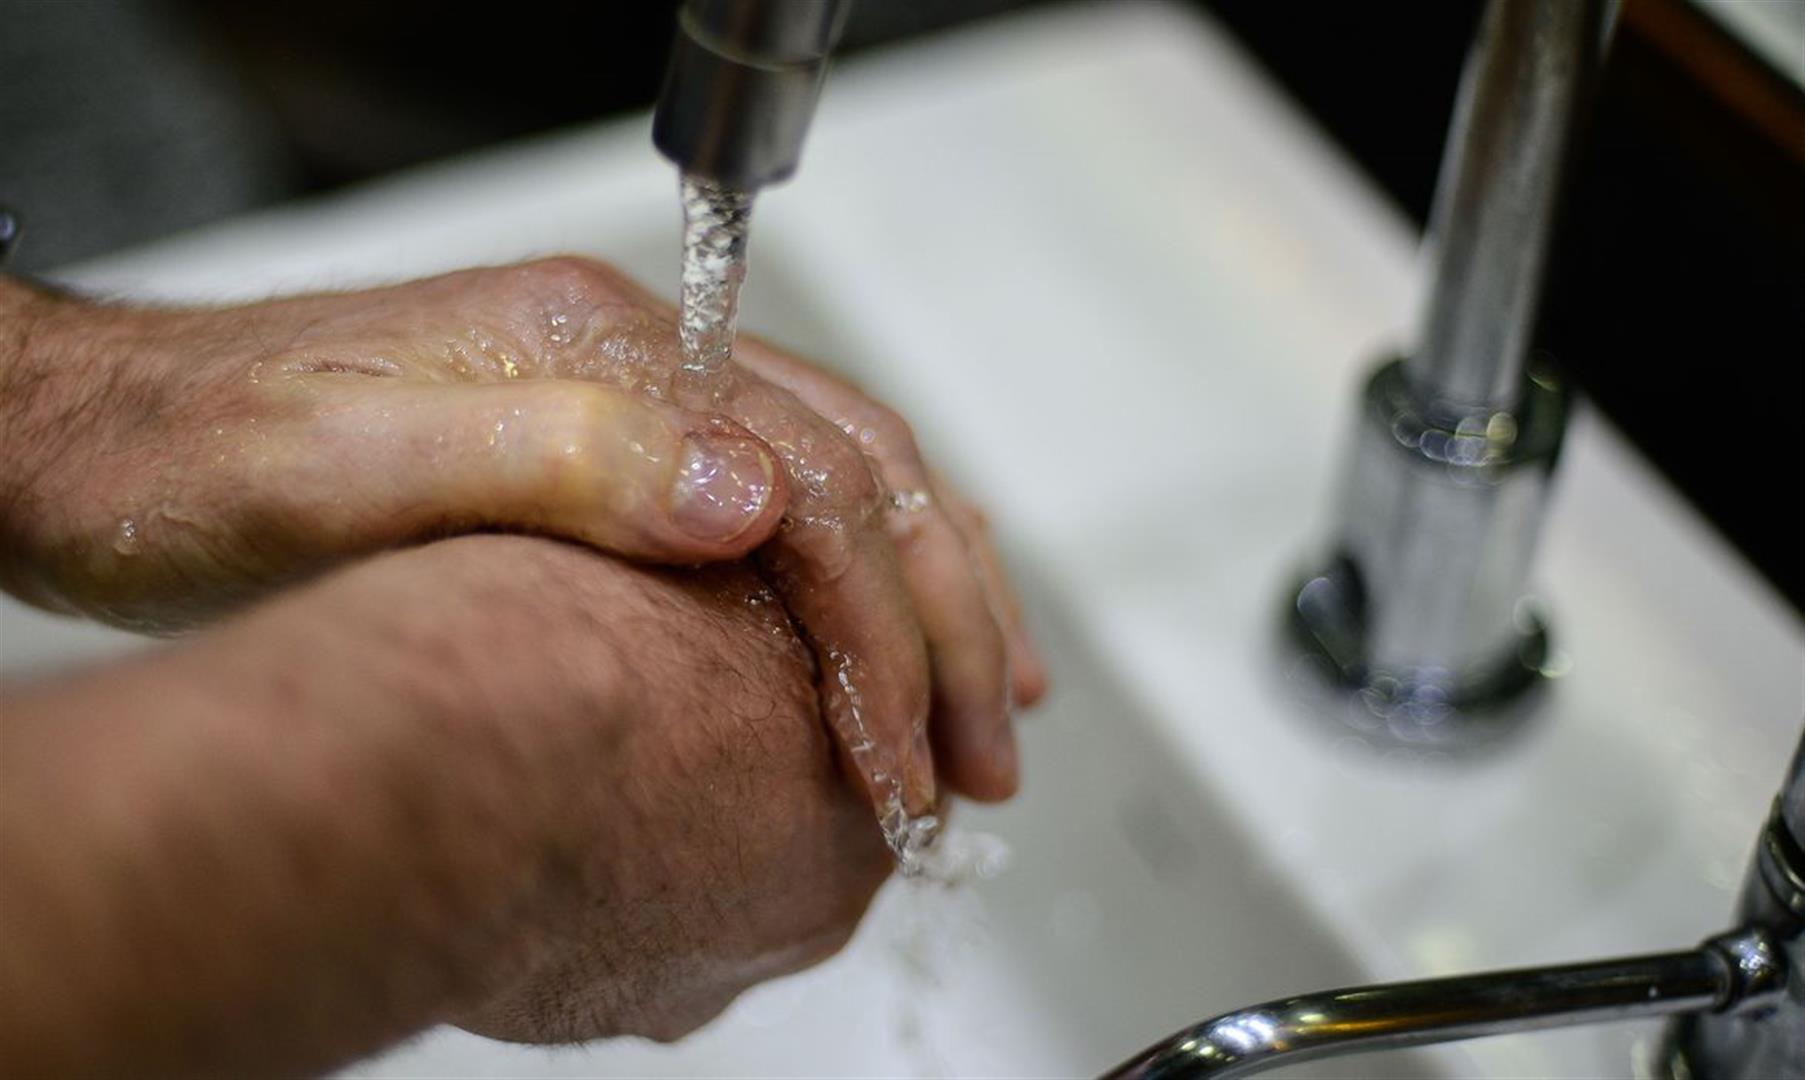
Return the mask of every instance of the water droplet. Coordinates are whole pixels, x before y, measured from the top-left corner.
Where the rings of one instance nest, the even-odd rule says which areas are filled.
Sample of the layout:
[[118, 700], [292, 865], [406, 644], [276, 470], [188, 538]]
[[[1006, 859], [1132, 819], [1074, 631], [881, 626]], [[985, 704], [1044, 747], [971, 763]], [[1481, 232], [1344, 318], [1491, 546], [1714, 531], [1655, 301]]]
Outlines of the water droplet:
[[139, 550], [139, 534], [136, 522], [130, 518], [124, 518], [118, 523], [112, 546], [117, 553], [128, 556], [137, 554]]
[[927, 509], [932, 499], [926, 490], [913, 489], [892, 492], [890, 499], [892, 508], [898, 512], [906, 514], [918, 513]]

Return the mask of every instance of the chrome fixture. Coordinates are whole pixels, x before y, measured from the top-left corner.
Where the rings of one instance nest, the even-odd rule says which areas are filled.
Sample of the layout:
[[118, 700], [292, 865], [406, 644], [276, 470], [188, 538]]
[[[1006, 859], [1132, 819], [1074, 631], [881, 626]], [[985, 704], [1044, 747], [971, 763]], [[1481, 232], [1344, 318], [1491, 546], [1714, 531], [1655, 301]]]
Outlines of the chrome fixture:
[[1536, 683], [1547, 655], [1547, 629], [1525, 593], [1528, 570], [1565, 421], [1566, 395], [1552, 379], [1527, 367], [1551, 226], [1572, 144], [1602, 61], [1612, 19], [1610, 0], [1493, 0], [1466, 63], [1429, 227], [1431, 285], [1412, 352], [1379, 368], [1365, 388], [1347, 469], [1338, 492], [1337, 523], [1325, 563], [1297, 589], [1287, 619], [1294, 634], [1339, 685], [1357, 691], [1349, 717], [1374, 733], [1405, 741], [1464, 742], [1509, 728], [1495, 708]]
[[658, 149], [685, 173], [749, 192], [789, 177], [795, 171], [824, 77], [828, 59], [842, 31], [850, 0], [687, 0], [679, 11], [676, 41], [654, 117], [653, 140]]
[[0, 205], [0, 266], [4, 264], [16, 244], [21, 228], [18, 216], [11, 209]]
[[1673, 1015], [1653, 1068], [1664, 1080], [1761, 1080], [1805, 1076], [1805, 892], [1805, 745], [1802, 740], [1748, 872], [1738, 912], [1739, 927], [1684, 952], [1339, 990], [1290, 998], [1223, 1014], [1178, 1032], [1106, 1074], [1112, 1080], [1172, 1080], [1237, 1077], [1318, 1058], [1580, 1024]]
[[1784, 991], [1769, 1009], [1702, 1012], [1681, 1016], [1669, 1025], [1657, 1067], [1669, 1080], [1741, 1080], [1745, 1078], [1805, 1076], [1805, 924], [1805, 744], [1794, 755], [1786, 783], [1758, 840], [1739, 900], [1738, 918], [1743, 925], [1765, 931], [1779, 953], [1739, 958], [1746, 971], [1778, 964]]

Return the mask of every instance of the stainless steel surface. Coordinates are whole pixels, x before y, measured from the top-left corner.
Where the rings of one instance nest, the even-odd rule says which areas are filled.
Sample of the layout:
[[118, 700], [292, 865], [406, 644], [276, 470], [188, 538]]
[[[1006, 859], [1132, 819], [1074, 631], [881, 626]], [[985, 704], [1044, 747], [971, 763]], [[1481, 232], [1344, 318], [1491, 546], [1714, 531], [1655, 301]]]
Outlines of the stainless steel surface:
[[1794, 843], [1805, 847], [1805, 742], [1802, 742], [1790, 763], [1787, 779], [1778, 799], [1779, 816]]
[[1429, 241], [1431, 285], [1413, 353], [1380, 369], [1368, 386], [1338, 496], [1337, 526], [1322, 565], [1295, 593], [1289, 621], [1308, 652], [1322, 659], [1335, 683], [1357, 692], [1332, 705], [1357, 727], [1393, 740], [1459, 747], [1514, 731], [1524, 710], [1505, 708], [1538, 682], [1548, 651], [1547, 629], [1527, 594], [1526, 584], [1567, 409], [1561, 387], [1526, 367], [1547, 244], [1570, 147], [1600, 66], [1613, 11], [1609, 0], [1492, 0], [1468, 58], [1439, 183]]
[[1212, 1018], [1175, 1034], [1107, 1074], [1121, 1080], [1173, 1080], [1177, 1078], [1242, 1076], [1312, 1059], [1550, 1027], [1668, 1015], [1679, 1012], [1720, 1007], [1736, 993], [1736, 974], [1727, 957], [1716, 948], [1702, 947], [1691, 951], [1544, 969], [1507, 972], [1340, 990], [1276, 1001]]
[[1338, 495], [1339, 529], [1323, 566], [1297, 589], [1288, 621], [1308, 652], [1324, 661], [1333, 684], [1358, 691], [1343, 703], [1332, 696], [1323, 704], [1356, 728], [1389, 740], [1446, 746], [1475, 743], [1516, 730], [1518, 712], [1499, 707], [1536, 681], [1547, 659], [1547, 630], [1523, 591], [1565, 423], [1567, 398], [1557, 383], [1534, 381], [1519, 409], [1444, 428], [1425, 415], [1407, 383], [1401, 362], [1381, 368], [1368, 383]]
[[1800, 768], [1805, 751], [1803, 742], [1771, 817], [1761, 835], [1745, 881], [1738, 914], [1744, 924], [1759, 929], [1764, 938], [1758, 942], [1744, 942], [1731, 953], [1749, 979], [1762, 979], [1770, 992], [1737, 1010], [1681, 1017], [1668, 1026], [1658, 1064], [1667, 1076], [1680, 1080], [1753, 1080], [1757, 1078], [1805, 1076], [1805, 856], [1796, 840], [1797, 809], [1805, 799], [1805, 775]]
[[849, 5], [846, 0], [689, 0], [680, 16], [687, 31], [715, 50], [760, 64], [814, 63], [828, 58], [840, 34]]
[[796, 169], [825, 74], [828, 57], [841, 32], [850, 0], [691, 0], [679, 10], [678, 29], [666, 78], [654, 115], [653, 143], [682, 170], [734, 187], [750, 191], [788, 178]]
[[1519, 401], [1555, 210], [1575, 132], [1601, 64], [1611, 11], [1609, 0], [1496, 0], [1487, 10], [1464, 71], [1429, 228], [1433, 292], [1423, 312], [1416, 349], [1407, 362], [1410, 384], [1430, 412], [1511, 411]]

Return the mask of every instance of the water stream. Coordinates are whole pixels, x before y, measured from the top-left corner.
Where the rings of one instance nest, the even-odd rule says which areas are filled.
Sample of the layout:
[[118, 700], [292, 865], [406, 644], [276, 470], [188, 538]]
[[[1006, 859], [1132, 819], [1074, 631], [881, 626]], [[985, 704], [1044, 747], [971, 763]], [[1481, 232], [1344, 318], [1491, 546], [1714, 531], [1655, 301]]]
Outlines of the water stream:
[[[680, 190], [684, 218], [679, 323], [682, 363], [675, 389], [680, 404], [706, 410], [718, 404], [727, 390], [736, 330], [739, 295], [747, 270], [746, 258], [753, 194], [688, 174], [681, 177]], [[934, 815], [910, 816], [904, 807], [902, 768], [888, 747], [878, 746], [864, 722], [856, 659], [830, 648], [828, 692], [823, 708], [832, 731], [853, 760], [873, 796], [879, 826], [903, 876], [935, 873], [928, 857], [940, 823]]]
[[739, 294], [746, 272], [746, 248], [754, 194], [686, 174], [681, 179], [680, 192], [684, 218], [679, 325], [684, 387], [704, 392], [703, 401], [711, 401], [723, 388], [724, 374], [730, 365], [736, 330]]

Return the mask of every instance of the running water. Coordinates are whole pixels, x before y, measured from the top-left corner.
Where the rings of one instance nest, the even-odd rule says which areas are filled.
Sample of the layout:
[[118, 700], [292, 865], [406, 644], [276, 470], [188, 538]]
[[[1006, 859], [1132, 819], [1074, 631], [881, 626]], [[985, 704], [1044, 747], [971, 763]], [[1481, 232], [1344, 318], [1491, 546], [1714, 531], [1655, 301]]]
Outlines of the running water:
[[686, 174], [680, 179], [684, 222], [679, 331], [683, 357], [682, 372], [689, 384], [712, 393], [717, 391], [731, 360], [736, 330], [739, 293], [746, 273], [746, 245], [754, 193]]
[[944, 1005], [950, 985], [970, 962], [973, 950], [984, 948], [991, 934], [990, 899], [982, 888], [971, 888], [1005, 873], [1013, 854], [1001, 837], [956, 826], [949, 829], [926, 855], [919, 874], [884, 899], [881, 921], [887, 928], [894, 964], [896, 1000], [891, 1012], [898, 1046], [912, 1061], [907, 1073], [922, 1077], [946, 1077], [960, 1075], [953, 1065], [967, 1048], [953, 1037]]
[[[746, 274], [746, 250], [754, 193], [685, 173], [679, 182], [684, 219], [679, 325], [682, 358], [677, 400], [693, 408], [705, 408], [719, 401], [725, 392], [733, 354], [740, 289]], [[934, 872], [926, 860], [940, 827], [935, 815], [909, 816], [903, 801], [903, 770], [890, 751], [872, 739], [863, 719], [856, 660], [830, 648], [831, 677], [824, 709], [836, 738], [846, 747], [874, 800], [879, 826], [904, 877]]]
[[875, 799], [879, 826], [903, 876], [914, 877], [929, 869], [927, 858], [941, 829], [937, 815], [910, 816], [903, 800], [903, 771], [888, 747], [873, 740], [864, 719], [864, 708], [859, 686], [863, 676], [858, 661], [837, 649], [829, 648], [827, 654], [832, 679], [822, 708], [832, 729], [844, 746]]

